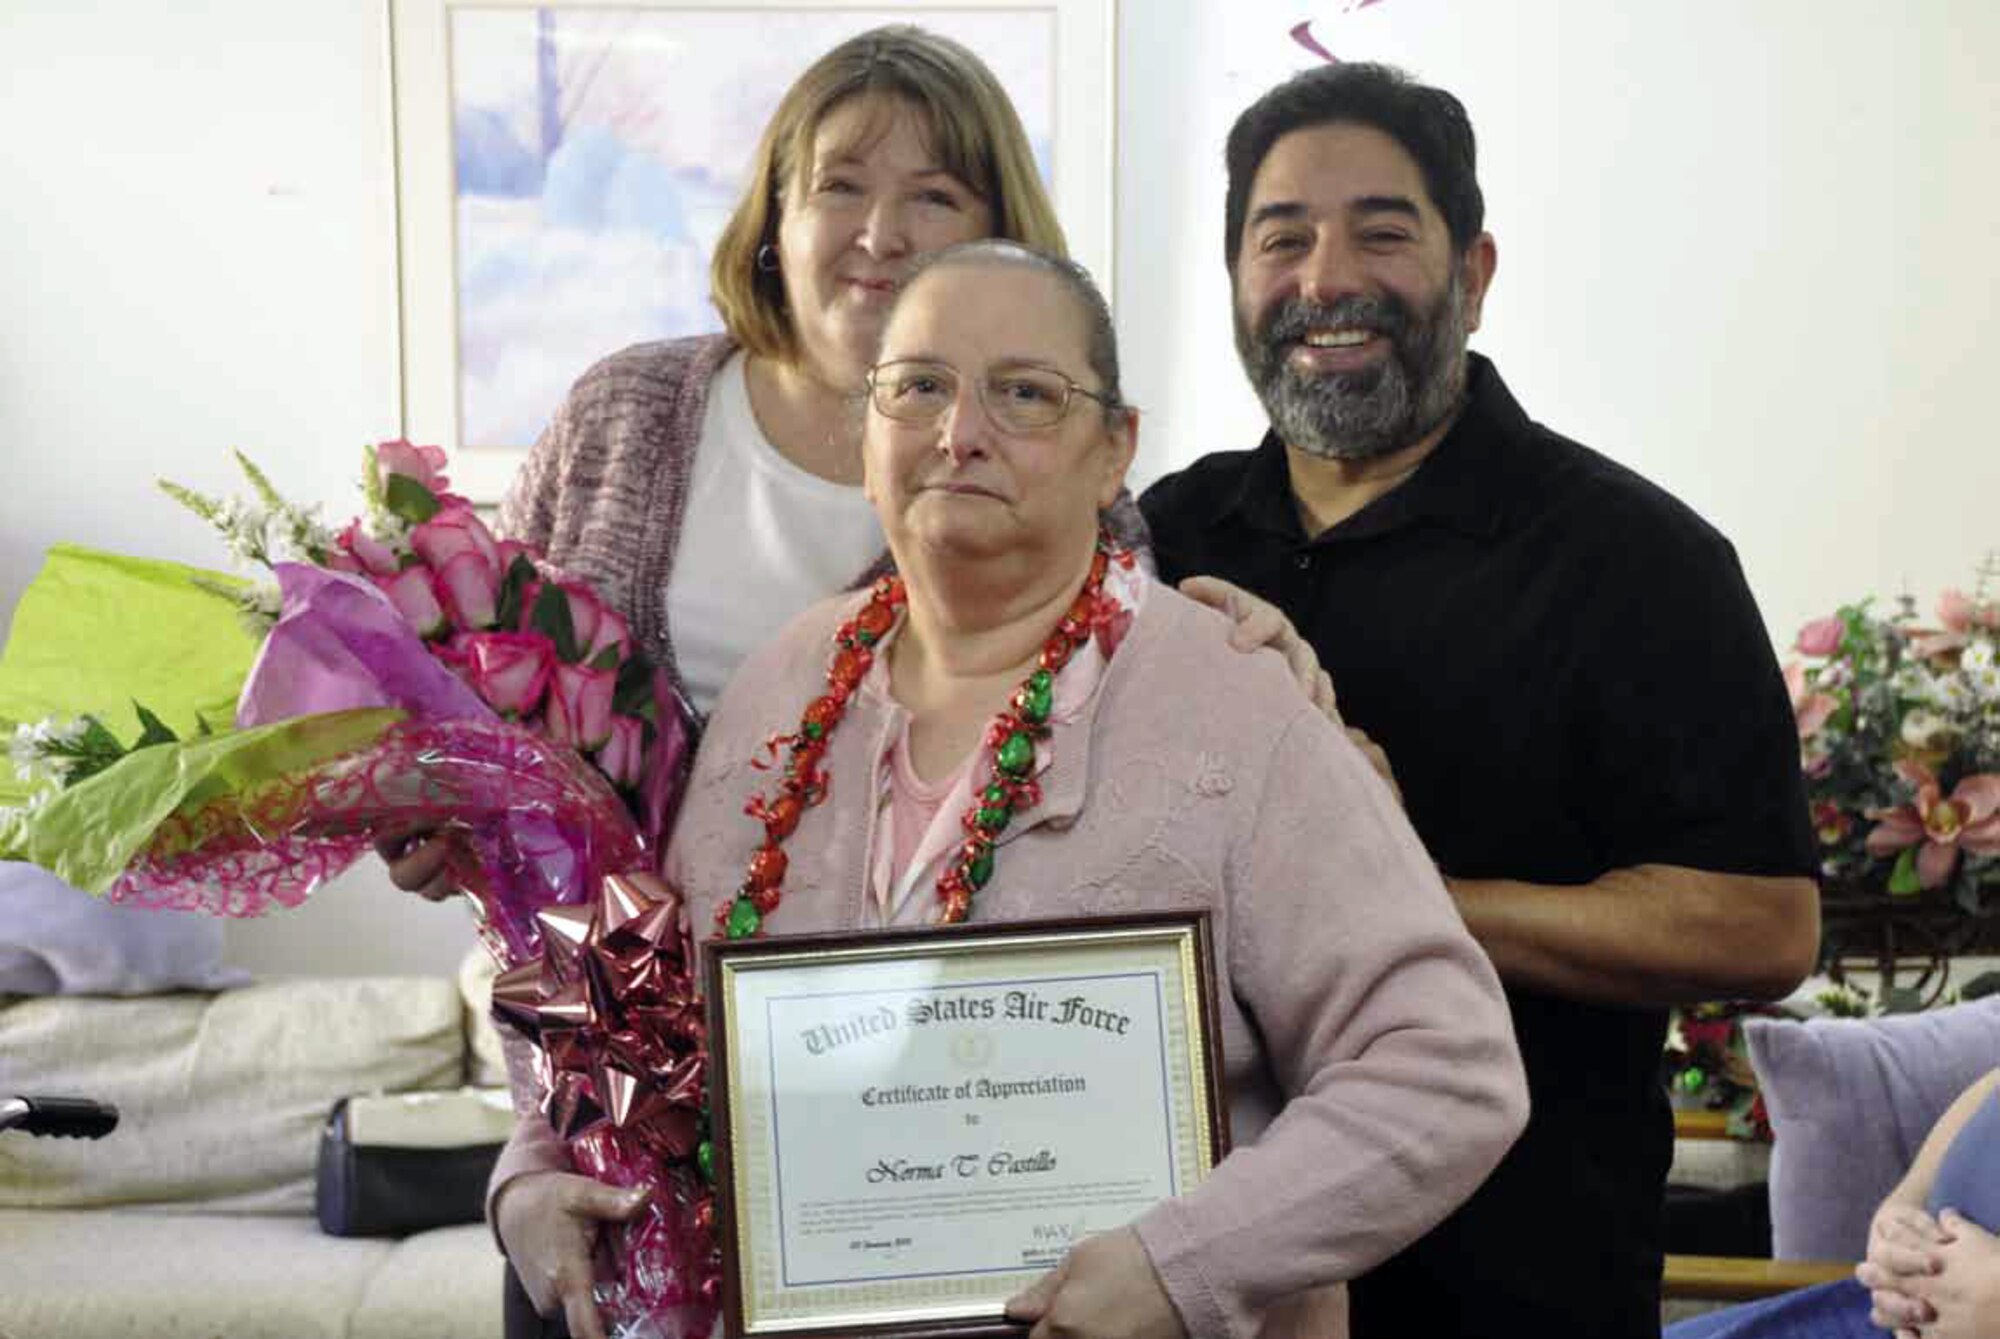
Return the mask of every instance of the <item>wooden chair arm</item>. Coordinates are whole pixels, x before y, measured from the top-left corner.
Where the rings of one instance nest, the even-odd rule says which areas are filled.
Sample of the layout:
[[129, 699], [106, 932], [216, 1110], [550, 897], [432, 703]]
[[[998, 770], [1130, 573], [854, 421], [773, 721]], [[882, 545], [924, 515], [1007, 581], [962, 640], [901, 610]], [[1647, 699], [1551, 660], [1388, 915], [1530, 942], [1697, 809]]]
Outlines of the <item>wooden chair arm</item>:
[[1847, 1262], [1767, 1259], [1669, 1254], [1665, 1258], [1662, 1287], [1663, 1297], [1728, 1301], [1755, 1300], [1800, 1288], [1851, 1277], [1855, 1265]]
[[1675, 1109], [1673, 1113], [1675, 1139], [1721, 1140], [1734, 1138], [1728, 1132], [1729, 1113], [1717, 1110]]

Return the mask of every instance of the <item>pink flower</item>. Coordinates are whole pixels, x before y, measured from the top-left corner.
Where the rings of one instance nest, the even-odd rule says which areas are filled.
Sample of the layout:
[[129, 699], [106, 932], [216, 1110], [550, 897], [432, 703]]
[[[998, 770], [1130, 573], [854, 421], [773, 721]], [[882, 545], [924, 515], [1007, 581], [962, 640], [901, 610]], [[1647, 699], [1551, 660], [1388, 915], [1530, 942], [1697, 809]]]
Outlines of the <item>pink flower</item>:
[[1829, 801], [1816, 801], [1811, 806], [1812, 825], [1822, 845], [1833, 846], [1842, 841], [1851, 830], [1853, 825], [1851, 816], [1837, 805]]
[[1828, 694], [1809, 689], [1803, 666], [1794, 660], [1784, 667], [1784, 677], [1795, 716], [1799, 738], [1803, 742], [1811, 739], [1822, 729], [1840, 704], [1838, 699]]
[[422, 446], [400, 439], [377, 443], [375, 450], [375, 460], [378, 476], [385, 488], [390, 475], [402, 475], [419, 484], [435, 496], [443, 493], [450, 483], [443, 472], [448, 456], [440, 446]]
[[611, 736], [616, 674], [609, 670], [593, 670], [582, 664], [557, 664], [553, 674], [546, 715], [547, 734], [557, 742], [587, 751], [602, 747]]
[[592, 591], [586, 586], [575, 582], [563, 581], [557, 583], [557, 588], [565, 598], [575, 646], [581, 653], [580, 659], [588, 663], [587, 649], [591, 646], [599, 625], [606, 612]]
[[438, 596], [456, 626], [462, 629], [488, 629], [496, 622], [499, 574], [490, 560], [475, 550], [466, 550], [451, 557], [436, 572], [435, 585]]
[[1813, 657], [1826, 657], [1835, 654], [1838, 650], [1845, 631], [1845, 624], [1839, 616], [1835, 615], [1815, 620], [1805, 625], [1800, 631], [1795, 648], [1800, 654]]
[[618, 662], [622, 664], [630, 655], [631, 649], [628, 625], [622, 616], [608, 609], [604, 609], [588, 646], [584, 648], [582, 658], [585, 663], [591, 663], [607, 648], [616, 647]]
[[493, 710], [517, 718], [536, 709], [548, 684], [554, 664], [554, 650], [546, 638], [537, 634], [487, 632], [462, 634], [452, 640], [451, 649], [463, 658], [464, 676]]
[[440, 636], [447, 628], [446, 616], [436, 597], [429, 572], [421, 566], [414, 566], [390, 576], [377, 575], [373, 578], [376, 584], [387, 596], [402, 617], [425, 638]]
[[440, 569], [453, 557], [468, 550], [477, 551], [493, 566], [499, 566], [499, 546], [484, 524], [469, 507], [453, 507], [441, 511], [429, 520], [415, 526], [410, 533], [410, 545], [427, 564]]
[[2000, 632], [2000, 601], [1976, 602], [1959, 590], [1949, 588], [1940, 597], [1938, 613], [1941, 621], [1948, 630], [1962, 633], [1980, 629]]
[[401, 570], [400, 558], [393, 548], [373, 538], [362, 527], [360, 520], [351, 523], [335, 537], [338, 548], [353, 559], [361, 569], [377, 577], [393, 576]]
[[1956, 867], [1961, 850], [1981, 854], [2000, 853], [2000, 774], [1981, 774], [1963, 778], [1947, 799], [1932, 771], [1920, 764], [1905, 760], [1896, 764], [1897, 774], [1917, 789], [1913, 802], [1892, 808], [1869, 810], [1867, 816], [1880, 824], [1867, 835], [1866, 848], [1872, 856], [1883, 857], [1921, 843], [1915, 864], [1921, 886], [1927, 890], [1943, 886]]
[[644, 746], [644, 723], [634, 716], [616, 715], [612, 720], [610, 738], [596, 754], [597, 765], [616, 786], [630, 789], [637, 784], [642, 774]]
[[1912, 654], [1921, 659], [1930, 659], [1951, 654], [1965, 648], [1969, 641], [1969, 634], [1977, 629], [2000, 630], [2000, 603], [1977, 603], [1958, 589], [1948, 589], [1939, 598], [1938, 615], [1945, 629], [1941, 632], [1912, 629], [1909, 634]]

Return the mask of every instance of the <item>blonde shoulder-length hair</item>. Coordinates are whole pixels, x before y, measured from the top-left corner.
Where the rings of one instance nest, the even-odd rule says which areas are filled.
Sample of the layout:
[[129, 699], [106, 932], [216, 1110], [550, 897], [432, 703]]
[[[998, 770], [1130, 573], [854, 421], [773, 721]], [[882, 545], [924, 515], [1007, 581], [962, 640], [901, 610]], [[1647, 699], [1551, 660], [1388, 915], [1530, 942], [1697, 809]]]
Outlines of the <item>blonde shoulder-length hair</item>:
[[906, 24], [876, 28], [841, 43], [815, 62], [790, 88], [759, 139], [748, 187], [723, 231], [711, 261], [711, 295], [730, 335], [749, 353], [789, 361], [798, 356], [797, 336], [787, 312], [782, 275], [757, 261], [762, 248], [776, 244], [783, 201], [810, 165], [817, 129], [834, 109], [857, 97], [880, 96], [913, 110], [938, 164], [977, 194], [990, 209], [996, 235], [1054, 255], [1067, 255], [1066, 244], [1016, 112], [998, 80], [978, 57], [957, 42]]

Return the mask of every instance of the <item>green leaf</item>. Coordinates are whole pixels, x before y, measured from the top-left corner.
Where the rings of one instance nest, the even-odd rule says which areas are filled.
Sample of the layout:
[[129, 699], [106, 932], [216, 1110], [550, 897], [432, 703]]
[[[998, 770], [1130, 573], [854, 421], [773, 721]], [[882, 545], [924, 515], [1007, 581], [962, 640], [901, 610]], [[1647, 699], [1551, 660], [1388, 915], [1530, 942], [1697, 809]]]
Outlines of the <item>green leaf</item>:
[[650, 721], [654, 714], [653, 675], [643, 656], [633, 653], [619, 668], [614, 692], [613, 711], [619, 714], [634, 716]]
[[196, 738], [208, 738], [214, 736], [215, 731], [204, 714], [196, 713]]
[[621, 664], [619, 649], [616, 645], [607, 645], [588, 661], [588, 667], [595, 670], [611, 670], [619, 668]]
[[75, 745], [60, 751], [74, 760], [65, 774], [63, 786], [68, 789], [104, 771], [122, 758], [126, 751], [113, 734], [94, 716], [84, 716], [85, 730]]
[[143, 728], [141, 734], [131, 747], [135, 750], [157, 744], [178, 742], [178, 736], [154, 713], [135, 700], [131, 703]]
[[565, 663], [575, 663], [581, 655], [569, 609], [567, 596], [556, 584], [544, 584], [538, 595], [530, 615], [534, 628], [550, 638], [556, 649], [559, 659]]
[[504, 575], [496, 603], [496, 629], [504, 631], [515, 631], [519, 629], [522, 613], [522, 604], [527, 586], [537, 575], [533, 563], [523, 555], [517, 553]]
[[169, 480], [159, 479], [155, 483], [161, 491], [190, 511], [212, 525], [217, 524], [223, 505], [217, 500]]
[[385, 508], [394, 515], [413, 524], [420, 524], [433, 518], [441, 510], [441, 505], [432, 493], [415, 480], [403, 475], [390, 475], [384, 494]]
[[288, 511], [288, 505], [265, 474], [238, 448], [233, 454], [240, 468], [267, 509], [276, 512]]
[[1911, 896], [1922, 892], [1922, 885], [1916, 869], [1916, 848], [1910, 847], [1900, 852], [1887, 885], [1887, 891], [1894, 896]]

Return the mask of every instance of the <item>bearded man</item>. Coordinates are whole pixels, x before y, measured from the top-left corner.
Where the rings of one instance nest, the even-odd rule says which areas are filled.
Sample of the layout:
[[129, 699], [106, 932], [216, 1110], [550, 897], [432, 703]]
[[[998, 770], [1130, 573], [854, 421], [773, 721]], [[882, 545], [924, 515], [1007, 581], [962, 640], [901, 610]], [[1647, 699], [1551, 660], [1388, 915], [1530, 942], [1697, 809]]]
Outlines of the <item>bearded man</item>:
[[1688, 508], [1632, 472], [1530, 420], [1489, 360], [1467, 351], [1497, 266], [1475, 171], [1474, 133], [1457, 98], [1381, 66], [1339, 65], [1302, 74], [1265, 95], [1239, 118], [1228, 140], [1227, 253], [1241, 359], [1269, 414], [1270, 430], [1256, 450], [1214, 454], [1155, 484], [1142, 499], [1162, 576], [1217, 575], [1281, 607], [1329, 670], [1345, 719], [1373, 739], [1469, 925], [1506, 982], [1534, 1105], [1528, 1130], [1484, 1188], [1416, 1245], [1353, 1286], [1355, 1336], [1576, 1334], [1601, 1339], [1657, 1334], [1662, 1196], [1672, 1128], [1659, 1073], [1668, 1004], [1784, 994], [1812, 968], [1819, 938], [1814, 863], [1791, 712], [1770, 645], [1730, 544]]

